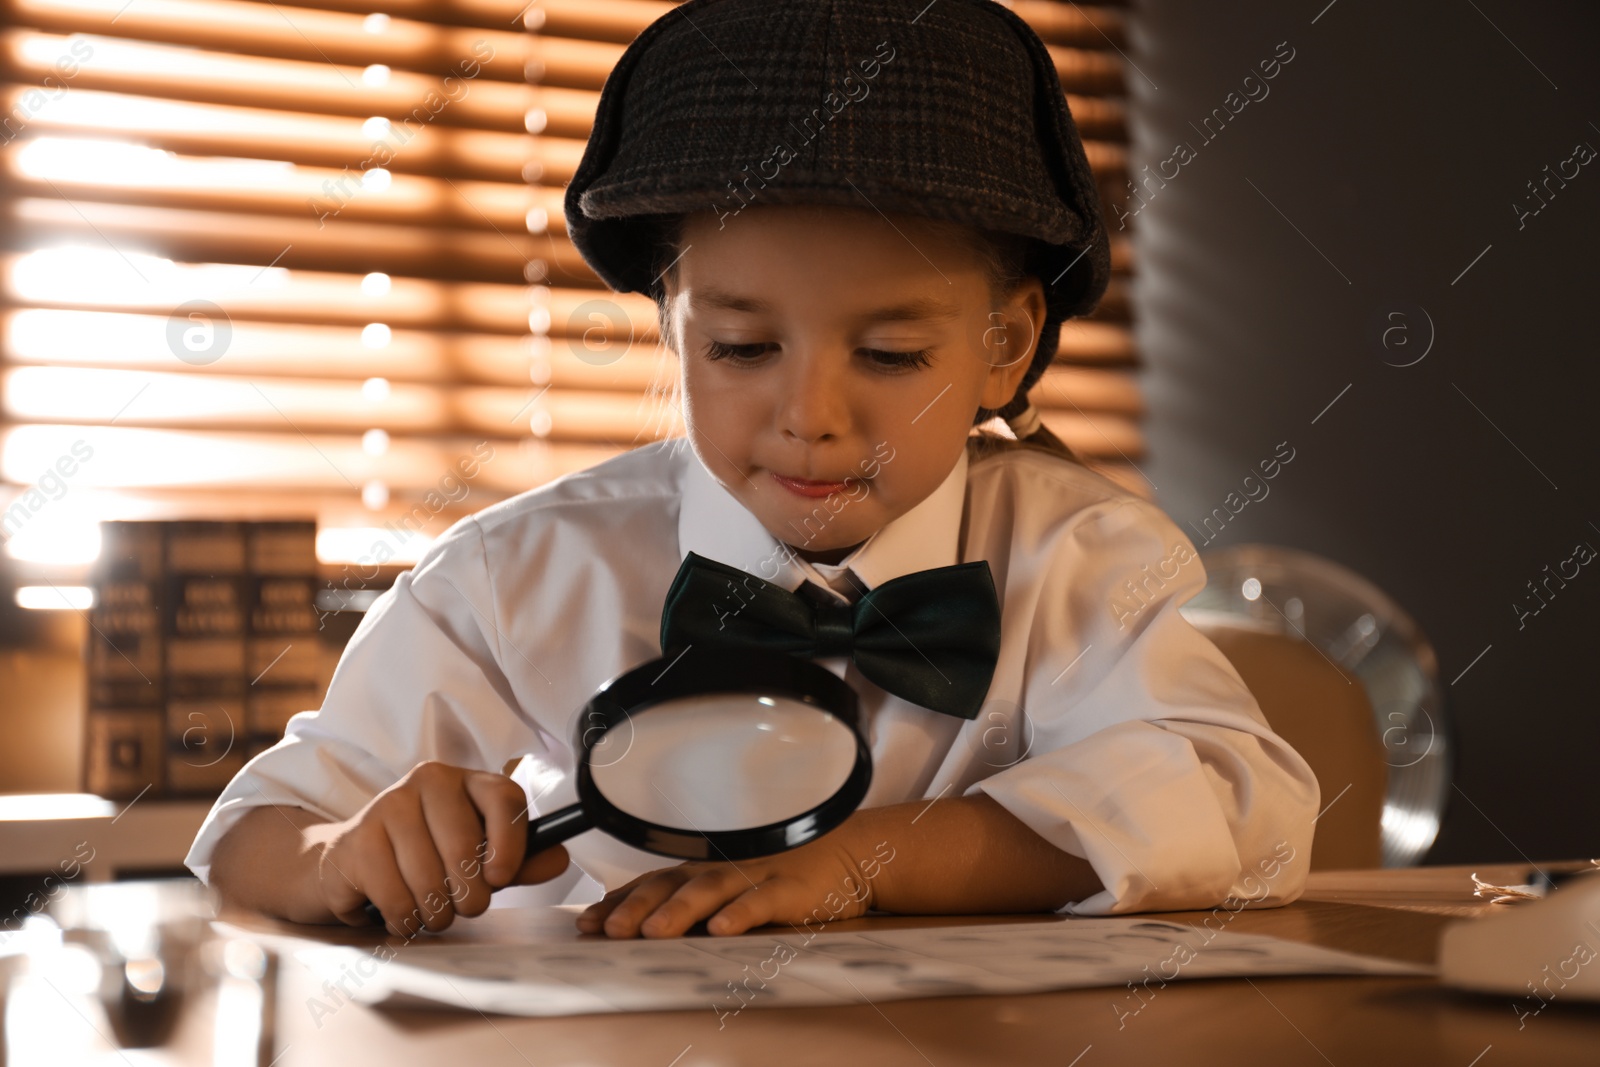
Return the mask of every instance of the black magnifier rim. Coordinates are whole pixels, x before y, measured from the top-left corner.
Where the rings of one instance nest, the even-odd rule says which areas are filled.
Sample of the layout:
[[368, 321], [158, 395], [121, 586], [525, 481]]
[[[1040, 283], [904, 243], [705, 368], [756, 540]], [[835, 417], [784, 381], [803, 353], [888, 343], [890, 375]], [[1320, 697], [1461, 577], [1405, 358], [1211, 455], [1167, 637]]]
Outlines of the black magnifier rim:
[[[575, 733], [575, 748], [580, 751], [576, 779], [578, 797], [593, 826], [632, 846], [661, 855], [688, 860], [738, 860], [770, 855], [799, 846], [832, 830], [857, 809], [869, 789], [872, 773], [870, 746], [861, 729], [858, 693], [825, 667], [786, 653], [757, 649], [690, 648], [685, 652], [653, 660], [626, 671], [605, 684], [581, 710]], [[622, 812], [603, 797], [593, 780], [589, 762], [593, 746], [617, 724], [657, 704], [676, 699], [728, 692], [754, 692], [797, 699], [832, 714], [850, 728], [856, 742], [856, 759], [847, 779], [830, 798], [793, 818], [747, 829], [698, 831], [662, 826]]]

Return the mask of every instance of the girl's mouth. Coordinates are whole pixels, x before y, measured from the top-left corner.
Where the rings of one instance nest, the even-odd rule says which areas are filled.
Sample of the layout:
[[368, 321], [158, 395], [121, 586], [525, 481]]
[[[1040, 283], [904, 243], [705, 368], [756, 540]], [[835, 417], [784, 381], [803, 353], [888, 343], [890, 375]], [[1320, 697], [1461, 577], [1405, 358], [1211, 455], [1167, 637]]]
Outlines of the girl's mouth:
[[843, 491], [849, 481], [829, 482], [815, 482], [783, 476], [771, 471], [774, 480], [783, 487], [797, 494], [811, 498], [822, 498], [834, 493]]

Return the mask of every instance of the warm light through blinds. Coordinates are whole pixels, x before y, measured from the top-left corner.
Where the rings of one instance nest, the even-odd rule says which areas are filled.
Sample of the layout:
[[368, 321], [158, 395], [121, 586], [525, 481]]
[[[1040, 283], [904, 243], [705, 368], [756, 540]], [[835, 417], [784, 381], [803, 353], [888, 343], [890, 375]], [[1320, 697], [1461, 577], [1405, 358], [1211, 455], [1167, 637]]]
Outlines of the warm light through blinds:
[[[95, 544], [83, 528], [103, 518], [317, 517], [325, 562], [335, 562], [368, 531], [408, 515], [434, 535], [464, 514], [682, 427], [659, 393], [677, 370], [656, 340], [654, 306], [642, 296], [612, 298], [629, 321], [613, 320], [603, 358], [595, 356], [589, 302], [605, 291], [566, 239], [561, 195], [584, 147], [603, 81], [629, 39], [673, 5], [648, 0], [393, 0], [379, 13], [354, 0], [295, 5], [233, 0], [0, 0], [0, 300], [1, 502], [13, 557], [76, 566]], [[1046, 422], [1083, 456], [1141, 493], [1148, 488], [1130, 466], [1144, 450], [1127, 295], [1129, 249], [1113, 241], [1114, 280], [1095, 317], [1065, 325], [1058, 363], [1035, 389]], [[1038, 0], [1011, 4], [1049, 43], [1108, 204], [1126, 184], [1122, 15], [1116, 8]]]

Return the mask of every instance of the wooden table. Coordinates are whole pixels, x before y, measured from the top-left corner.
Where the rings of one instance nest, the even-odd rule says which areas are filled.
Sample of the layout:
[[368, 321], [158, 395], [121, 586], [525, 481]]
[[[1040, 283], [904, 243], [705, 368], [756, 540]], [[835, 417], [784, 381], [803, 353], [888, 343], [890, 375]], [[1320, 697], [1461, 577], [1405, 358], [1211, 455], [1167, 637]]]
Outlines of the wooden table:
[[[712, 1009], [534, 1019], [426, 1010], [373, 1009], [354, 1003], [315, 1021], [306, 1004], [319, 991], [298, 964], [284, 961], [274, 1054], [280, 1067], [435, 1064], [589, 1065], [618, 1064], [675, 1067], [745, 1064], [868, 1064], [872, 1067], [1043, 1064], [1071, 1067], [1118, 1065], [1438, 1064], [1459, 1067], [1600, 1063], [1600, 1007], [1558, 1002], [1520, 1024], [1509, 999], [1449, 992], [1427, 977], [1330, 977], [1184, 980], [1156, 990], [1137, 1014], [1126, 1014], [1133, 995], [1125, 986], [1033, 994], [891, 1001], [854, 1007], [750, 1009], [720, 1023]], [[1427, 964], [1433, 962], [1440, 930], [1450, 920], [1486, 914], [1495, 908], [1472, 895], [1471, 870], [1496, 883], [1524, 881], [1525, 865], [1313, 873], [1306, 896], [1286, 908], [1236, 913], [1227, 928]], [[878, 917], [831, 924], [830, 930], [872, 930], [914, 925], [1063, 920], [1052, 915], [948, 918]], [[332, 943], [376, 946], [381, 938], [348, 929], [299, 927], [230, 914], [229, 920], [258, 930], [323, 938]], [[211, 1063], [209, 1024], [188, 1021], [177, 1044], [156, 1062]], [[516, 909], [493, 909], [436, 937], [491, 940], [517, 918]], [[1164, 914], [1163, 918], [1199, 924], [1210, 912]]]

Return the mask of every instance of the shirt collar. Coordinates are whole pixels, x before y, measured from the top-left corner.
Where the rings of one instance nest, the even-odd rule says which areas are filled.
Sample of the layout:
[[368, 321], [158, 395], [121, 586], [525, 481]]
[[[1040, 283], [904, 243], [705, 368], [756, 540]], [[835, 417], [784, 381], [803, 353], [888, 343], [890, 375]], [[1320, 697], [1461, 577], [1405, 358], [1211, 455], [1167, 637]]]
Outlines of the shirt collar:
[[765, 529], [760, 520], [723, 487], [703, 464], [691, 446], [683, 444], [686, 459], [678, 529], [681, 561], [689, 551], [739, 568], [793, 592], [807, 579], [831, 591], [828, 581], [849, 568], [868, 590], [899, 576], [956, 563], [966, 491], [968, 453], [964, 447], [944, 481], [920, 503], [875, 532], [839, 564], [814, 564], [802, 559]]

